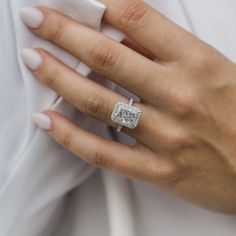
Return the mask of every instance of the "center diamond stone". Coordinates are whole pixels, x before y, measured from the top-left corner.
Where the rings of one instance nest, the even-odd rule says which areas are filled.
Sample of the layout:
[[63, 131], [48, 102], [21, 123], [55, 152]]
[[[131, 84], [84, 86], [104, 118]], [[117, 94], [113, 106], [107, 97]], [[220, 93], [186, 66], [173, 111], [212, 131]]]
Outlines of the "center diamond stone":
[[111, 117], [112, 121], [118, 124], [129, 128], [132, 129], [136, 128], [141, 117], [141, 112], [139, 108], [133, 106], [122, 102], [118, 102], [115, 107], [114, 109]]

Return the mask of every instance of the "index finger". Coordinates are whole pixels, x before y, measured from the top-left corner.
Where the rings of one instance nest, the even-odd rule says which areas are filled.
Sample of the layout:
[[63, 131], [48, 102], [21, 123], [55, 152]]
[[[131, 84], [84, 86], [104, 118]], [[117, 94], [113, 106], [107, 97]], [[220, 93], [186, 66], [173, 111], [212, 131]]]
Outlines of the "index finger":
[[129, 37], [141, 45], [161, 59], [167, 61], [175, 60], [181, 57], [184, 52], [187, 51], [186, 48], [191, 46], [193, 35], [189, 33], [173, 22], [156, 10], [144, 2], [140, 0], [98, 0], [107, 6], [105, 13], [105, 20], [109, 23], [118, 28], [122, 31]]

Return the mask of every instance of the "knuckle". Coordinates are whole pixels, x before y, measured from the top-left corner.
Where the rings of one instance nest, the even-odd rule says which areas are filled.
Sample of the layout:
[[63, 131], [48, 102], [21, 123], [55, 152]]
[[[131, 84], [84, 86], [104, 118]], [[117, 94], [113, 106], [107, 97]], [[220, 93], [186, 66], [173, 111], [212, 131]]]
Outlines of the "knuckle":
[[[208, 117], [209, 113], [205, 106], [204, 107], [204, 103], [202, 103], [200, 99], [196, 100], [190, 101], [185, 101], [185, 103], [183, 103], [182, 107], [179, 111], [179, 113], [178, 115], [181, 119], [183, 121], [189, 120], [190, 121], [197, 120], [202, 120], [203, 117], [204, 118]], [[200, 119], [198, 118], [202, 118]]]
[[84, 112], [87, 114], [95, 116], [101, 116], [101, 115], [104, 111], [104, 100], [102, 96], [98, 94], [95, 94], [86, 99], [84, 107]]
[[175, 153], [181, 152], [182, 151], [186, 151], [186, 150], [191, 148], [194, 147], [194, 143], [192, 139], [190, 137], [186, 137], [187, 136], [183, 137], [178, 137], [171, 140], [170, 145], [170, 150]]
[[213, 56], [210, 50], [194, 50], [196, 51], [192, 53], [188, 61], [190, 68], [194, 73], [198, 73], [203, 74], [201, 73], [208, 74], [214, 74], [217, 68], [215, 61], [215, 56]]
[[58, 71], [59, 70], [51, 70], [48, 74], [46, 79], [46, 83], [49, 87], [54, 88], [55, 88], [60, 75]]
[[57, 82], [60, 76], [60, 74], [58, 70], [53, 66], [50, 67], [50, 69], [49, 67], [47, 71], [45, 68], [43, 79], [44, 81], [48, 86], [53, 88], [56, 87]]
[[[188, 92], [180, 94], [181, 93], [176, 93], [171, 95], [172, 97], [172, 101], [174, 105], [173, 108], [173, 113], [176, 118], [181, 122], [198, 122], [196, 123], [203, 122], [209, 122], [210, 119], [212, 122], [212, 115], [210, 112], [209, 106], [205, 100], [203, 95], [201, 95], [198, 91], [194, 91], [192, 92], [188, 91]], [[187, 87], [185, 90], [187, 91]]]
[[44, 21], [36, 31], [38, 33], [44, 38], [54, 43], [59, 43], [63, 37], [67, 24], [67, 22], [61, 15], [54, 11], [52, 11], [49, 9], [40, 6], [39, 8], [44, 12], [45, 17]]
[[101, 42], [96, 44], [96, 45], [90, 52], [90, 60], [91, 62], [93, 67], [99, 71], [102, 69], [107, 68], [111, 68], [115, 67], [116, 64], [119, 56], [119, 54], [118, 50], [115, 49], [115, 47], [104, 41]]
[[160, 167], [159, 165], [155, 163], [152, 167], [151, 171], [152, 179], [153, 179], [155, 183], [162, 184], [166, 185], [177, 181], [178, 180], [182, 177], [184, 172], [180, 166], [176, 163], [172, 163], [168, 162], [170, 163], [166, 163]]
[[178, 117], [182, 119], [183, 120], [194, 118], [197, 113], [197, 107], [198, 105], [196, 101], [192, 101], [188, 99], [184, 99], [178, 102]]
[[175, 105], [174, 107], [177, 117], [181, 119], [182, 120], [191, 120], [197, 118], [202, 114], [205, 113], [205, 109], [202, 102], [201, 101], [201, 97], [194, 91], [189, 91], [191, 90], [190, 88], [186, 88], [184, 89], [188, 92], [184, 93], [180, 92], [182, 93], [176, 91], [175, 93], [171, 95], [172, 97], [172, 99]]
[[64, 148], [65, 147], [66, 149], [70, 149], [71, 147], [71, 145], [73, 138], [72, 132], [67, 131], [69, 132], [65, 133], [63, 137], [62, 138], [61, 142]]
[[165, 137], [163, 140], [165, 144], [167, 149], [169, 152], [173, 152], [175, 153], [180, 152], [189, 148], [193, 147], [194, 145], [193, 139], [183, 131], [177, 131], [177, 128], [176, 130], [168, 133], [167, 132]]
[[62, 42], [65, 34], [65, 29], [66, 27], [64, 22], [63, 24], [63, 20], [58, 21], [54, 26], [52, 31], [51, 29], [51, 32], [49, 36], [49, 37], [51, 40], [53, 42], [57, 44], [61, 44], [59, 43]]
[[137, 0], [133, 0], [128, 3], [125, 0], [121, 5], [119, 11], [118, 9], [118, 14], [117, 19], [120, 24], [126, 27], [134, 29], [132, 28], [135, 28], [136, 29], [143, 26], [143, 24], [142, 23], [144, 18], [149, 10], [149, 7], [141, 1]]
[[97, 148], [93, 156], [92, 160], [93, 164], [99, 167], [110, 169], [112, 168], [112, 164], [109, 158], [106, 156], [101, 148]]

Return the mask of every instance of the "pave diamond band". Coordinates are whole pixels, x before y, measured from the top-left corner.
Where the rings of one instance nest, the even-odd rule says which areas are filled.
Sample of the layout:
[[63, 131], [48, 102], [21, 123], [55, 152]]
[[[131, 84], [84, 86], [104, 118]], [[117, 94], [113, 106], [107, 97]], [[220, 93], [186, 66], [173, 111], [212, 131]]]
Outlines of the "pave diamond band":
[[120, 132], [122, 128], [122, 127], [126, 127], [130, 129], [135, 129], [137, 126], [141, 117], [141, 112], [139, 108], [133, 106], [134, 99], [130, 99], [129, 103], [119, 102], [115, 105], [111, 118], [114, 123], [118, 124], [117, 131], [118, 132]]

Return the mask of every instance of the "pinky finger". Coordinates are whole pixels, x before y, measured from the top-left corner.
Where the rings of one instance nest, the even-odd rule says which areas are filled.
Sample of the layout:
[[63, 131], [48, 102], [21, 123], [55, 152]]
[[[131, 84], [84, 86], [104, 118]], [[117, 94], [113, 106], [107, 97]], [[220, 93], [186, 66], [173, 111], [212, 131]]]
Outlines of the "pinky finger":
[[33, 119], [37, 125], [44, 129], [60, 144], [82, 159], [96, 166], [112, 170], [120, 174], [152, 182], [157, 184], [169, 179], [173, 173], [173, 165], [165, 159], [156, 155], [153, 155], [150, 150], [146, 149], [143, 145], [139, 145], [132, 147], [115, 141], [107, 140], [89, 132], [78, 127], [60, 114], [53, 111], [46, 111], [46, 112], [34, 115]]
[[53, 111], [45, 111], [45, 112], [33, 115], [34, 122], [40, 127], [47, 131], [51, 135], [53, 139], [80, 158], [96, 166], [108, 169], [113, 170], [122, 174], [132, 176], [137, 172], [139, 168], [138, 163], [140, 163], [140, 159], [132, 153], [134, 153], [133, 148], [127, 145], [116, 142], [115, 141], [107, 140], [89, 132], [80, 128], [71, 122], [66, 118], [60, 114]]

